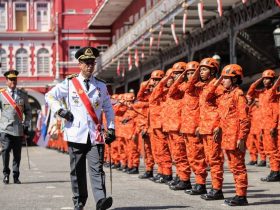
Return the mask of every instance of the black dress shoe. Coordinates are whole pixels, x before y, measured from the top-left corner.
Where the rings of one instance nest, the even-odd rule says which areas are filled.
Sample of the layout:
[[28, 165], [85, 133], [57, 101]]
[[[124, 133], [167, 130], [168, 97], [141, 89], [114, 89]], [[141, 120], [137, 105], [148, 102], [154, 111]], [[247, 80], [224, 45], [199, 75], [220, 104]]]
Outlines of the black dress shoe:
[[8, 176], [4, 176], [3, 183], [5, 184], [9, 184], [9, 177]]
[[271, 171], [269, 175], [267, 177], [261, 178], [261, 181], [266, 182], [275, 182], [280, 181], [280, 173], [277, 171]]
[[153, 177], [153, 171], [147, 171], [143, 174], [138, 176], [139, 179], [148, 179], [152, 177]]
[[186, 181], [180, 181], [175, 185], [171, 185], [168, 187], [172, 190], [176, 190], [175, 191], [179, 190], [183, 190], [192, 189], [192, 186], [190, 180]]
[[205, 185], [199, 184], [195, 184], [193, 188], [189, 190], [188, 189], [184, 191], [186, 194], [193, 195], [198, 195], [207, 194], [206, 185], [204, 184]]
[[250, 161], [246, 164], [252, 166], [254, 165], [257, 165], [257, 161]]
[[260, 167], [265, 167], [266, 165], [266, 161], [265, 160], [261, 160], [258, 164], [257, 166]]
[[234, 196], [233, 198], [227, 199], [223, 202], [226, 204], [230, 206], [241, 206], [248, 205], [248, 202], [246, 196], [236, 196], [238, 195]]
[[14, 178], [14, 183], [17, 184], [21, 184], [21, 182], [18, 178]]
[[113, 202], [113, 201], [112, 197], [109, 197], [101, 199], [97, 202], [96, 206], [96, 210], [105, 210], [111, 207]]
[[205, 200], [219, 200], [224, 199], [224, 196], [222, 190], [218, 190], [212, 189], [206, 194], [201, 195], [201, 198]]

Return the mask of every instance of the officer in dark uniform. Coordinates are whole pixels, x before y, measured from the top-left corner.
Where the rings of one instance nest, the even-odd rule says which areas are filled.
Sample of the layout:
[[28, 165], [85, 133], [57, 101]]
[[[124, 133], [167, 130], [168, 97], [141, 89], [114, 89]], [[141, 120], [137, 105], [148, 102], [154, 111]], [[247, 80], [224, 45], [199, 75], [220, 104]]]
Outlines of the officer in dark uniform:
[[[93, 76], [95, 61], [99, 54], [98, 49], [91, 47], [85, 47], [76, 52], [75, 56], [79, 62], [80, 73], [75, 75], [71, 75], [62, 82], [58, 84], [50, 91], [46, 95], [46, 100], [54, 113], [58, 113], [58, 115], [66, 120], [64, 131], [64, 138], [68, 143], [68, 150], [70, 158], [70, 164], [71, 170], [70, 175], [73, 194], [73, 199], [75, 210], [83, 210], [88, 197], [87, 187], [86, 166], [86, 159], [88, 163], [88, 169], [92, 190], [96, 203], [96, 210], [104, 210], [110, 208], [113, 201], [111, 197], [106, 197], [105, 178], [105, 174], [103, 170], [104, 151], [104, 141], [100, 138], [101, 124], [101, 113], [105, 112], [108, 130], [108, 134], [105, 139], [105, 143], [109, 144], [115, 140], [114, 123], [114, 113], [106, 85], [103, 81]], [[67, 109], [61, 106], [61, 100], [65, 100], [67, 104]], [[91, 111], [92, 107], [96, 116], [95, 120]]]
[[17, 85], [17, 76], [19, 72], [15, 70], [11, 70], [4, 73], [4, 75], [6, 78], [6, 82], [7, 88], [0, 90], [0, 107], [1, 113], [0, 124], [1, 142], [3, 149], [2, 148], [3, 170], [4, 178], [3, 180], [4, 184], [9, 184], [9, 180], [10, 170], [9, 166], [10, 152], [12, 149], [13, 153], [13, 176], [15, 184], [21, 184], [19, 178], [20, 172], [19, 170], [21, 158], [21, 152], [22, 142], [24, 139], [24, 135], [26, 135], [31, 121], [31, 110], [30, 105], [28, 102], [28, 97], [26, 93], [16, 87]]

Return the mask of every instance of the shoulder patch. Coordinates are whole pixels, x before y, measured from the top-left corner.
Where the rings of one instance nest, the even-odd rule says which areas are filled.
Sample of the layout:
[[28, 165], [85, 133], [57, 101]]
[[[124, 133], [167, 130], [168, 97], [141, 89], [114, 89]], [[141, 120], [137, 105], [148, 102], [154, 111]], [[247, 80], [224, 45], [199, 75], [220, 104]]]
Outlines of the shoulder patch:
[[70, 80], [75, 77], [78, 77], [78, 74], [72, 74], [66, 77], [69, 81]]
[[107, 82], [106, 81], [99, 78], [95, 77], [95, 79], [106, 84]]

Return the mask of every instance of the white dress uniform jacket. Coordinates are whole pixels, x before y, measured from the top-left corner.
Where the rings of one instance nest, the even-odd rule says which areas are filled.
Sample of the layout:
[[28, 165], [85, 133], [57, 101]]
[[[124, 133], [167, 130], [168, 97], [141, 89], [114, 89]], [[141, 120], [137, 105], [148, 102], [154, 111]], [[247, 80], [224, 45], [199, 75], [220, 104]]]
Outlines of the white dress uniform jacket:
[[[63, 108], [62, 103], [62, 99], [66, 102], [68, 110], [70, 110], [74, 116], [74, 120], [72, 123], [67, 121], [65, 123], [64, 134], [64, 138], [66, 141], [85, 144], [87, 143], [88, 134], [90, 134], [91, 143], [95, 144], [96, 134], [96, 125], [88, 113], [75, 88], [72, 82], [71, 78], [66, 78], [63, 82], [58, 84], [51, 90], [46, 94], [46, 100], [48, 104], [53, 112], [57, 112], [59, 109]], [[87, 95], [95, 111], [97, 117], [101, 122], [101, 115], [102, 111], [104, 111], [106, 118], [108, 128], [114, 129], [114, 113], [108, 92], [105, 83], [96, 78], [92, 76], [89, 82], [89, 91], [86, 91], [86, 89], [83, 76], [80, 73], [77, 78]]]

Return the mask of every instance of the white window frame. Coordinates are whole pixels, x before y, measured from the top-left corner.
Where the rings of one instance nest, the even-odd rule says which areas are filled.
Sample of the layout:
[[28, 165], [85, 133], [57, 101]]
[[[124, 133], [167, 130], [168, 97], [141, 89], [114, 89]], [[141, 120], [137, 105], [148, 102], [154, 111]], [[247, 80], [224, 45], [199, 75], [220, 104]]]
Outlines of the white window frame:
[[51, 26], [51, 22], [50, 7], [50, 3], [48, 2], [42, 1], [38, 1], [40, 2], [36, 2], [34, 5], [34, 18], [35, 26], [35, 30], [38, 30], [37, 17], [37, 4], [43, 4], [41, 3], [47, 4], [47, 8], [48, 22], [48, 30], [50, 30]]
[[5, 11], [6, 15], [5, 13], [6, 19], [5, 29], [0, 29], [0, 31], [6, 31], [8, 28], [8, 6], [7, 2], [1, 2], [1, 4], [3, 4], [5, 8], [6, 13]]
[[[29, 73], [29, 59], [28, 50], [24, 48], [18, 48], [15, 53], [15, 67], [19, 72], [21, 75], [28, 75]], [[26, 71], [23, 72], [21, 69], [23, 69], [21, 68], [25, 66], [23, 65], [22, 67], [22, 60], [21, 63], [21, 67], [20, 69], [17, 65], [17, 61], [18, 51], [19, 51], [21, 50], [25, 50], [26, 52], [26, 59], [27, 57], [26, 64]]]
[[[0, 52], [1, 52], [4, 51], [4, 54], [2, 54], [0, 53], [0, 57], [1, 69], [1, 74], [3, 74], [6, 70], [7, 72], [8, 66], [8, 59], [6, 50], [2, 48], [0, 48]], [[5, 58], [5, 64], [6, 68], [4, 69], [3, 70], [3, 65], [2, 60], [4, 60]]]
[[[36, 56], [37, 58], [37, 74], [38, 76], [45, 75], [49, 75], [50, 73], [51, 68], [50, 57], [50, 53], [48, 49], [46, 48], [42, 48], [38, 49]], [[49, 68], [48, 68], [46, 72], [44, 67], [43, 70], [45, 71], [41, 72], [39, 70], [39, 60], [40, 56], [39, 55], [41, 50], [45, 50], [47, 51], [46, 55], [45, 53], [43, 54], [47, 56], [42, 56], [43, 58], [43, 62], [45, 62], [45, 57], [48, 58], [47, 62], [49, 63], [47, 64]]]
[[26, 4], [27, 20], [27, 31], [30, 29], [29, 26], [30, 28], [29, 23], [29, 17], [30, 19], [29, 14], [29, 3], [27, 2], [23, 2], [19, 1], [21, 2], [13, 2], [13, 30], [17, 29], [16, 28], [16, 4]]
[[76, 49], [76, 53], [80, 48], [81, 50], [81, 47], [76, 45], [72, 45], [74, 46], [69, 46], [68, 49], [68, 61], [72, 62], [71, 61], [73, 62], [74, 61], [76, 60], [75, 57], [70, 56], [72, 55], [71, 52], [71, 48], [74, 49]]

